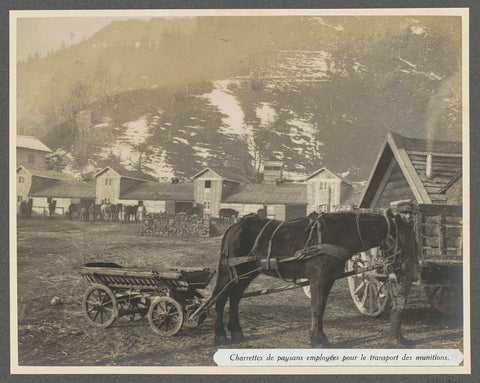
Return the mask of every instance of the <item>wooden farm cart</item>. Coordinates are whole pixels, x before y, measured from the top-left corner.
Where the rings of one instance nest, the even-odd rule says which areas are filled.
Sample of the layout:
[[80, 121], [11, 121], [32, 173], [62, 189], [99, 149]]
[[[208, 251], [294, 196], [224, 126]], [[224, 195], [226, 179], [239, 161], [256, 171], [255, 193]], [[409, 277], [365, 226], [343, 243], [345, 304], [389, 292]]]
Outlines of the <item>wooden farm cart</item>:
[[127, 317], [131, 320], [135, 321], [147, 316], [151, 327], [154, 332], [162, 336], [171, 336], [177, 333], [184, 324], [188, 326], [196, 326], [204, 320], [206, 315], [205, 310], [194, 319], [190, 316], [204, 302], [204, 297], [198, 290], [205, 289], [214, 274], [209, 269], [203, 268], [162, 271], [147, 269], [121, 267], [113, 263], [92, 263], [78, 267], [77, 271], [91, 284], [86, 290], [83, 300], [83, 310], [86, 318], [90, 324], [103, 328], [109, 327], [118, 317]]
[[[419, 252], [419, 258], [421, 269], [421, 282], [429, 302], [435, 309], [450, 314], [457, 312], [461, 308], [462, 296], [462, 207], [454, 205], [443, 205], [421, 204], [416, 206], [413, 212], [415, 221], [415, 228]], [[378, 247], [356, 255], [346, 263], [346, 272], [354, 272], [347, 278], [352, 298], [358, 309], [361, 313], [370, 316], [379, 316], [387, 310], [390, 302], [396, 290], [396, 286], [389, 283], [382, 254]], [[367, 273], [360, 271], [368, 269]]]

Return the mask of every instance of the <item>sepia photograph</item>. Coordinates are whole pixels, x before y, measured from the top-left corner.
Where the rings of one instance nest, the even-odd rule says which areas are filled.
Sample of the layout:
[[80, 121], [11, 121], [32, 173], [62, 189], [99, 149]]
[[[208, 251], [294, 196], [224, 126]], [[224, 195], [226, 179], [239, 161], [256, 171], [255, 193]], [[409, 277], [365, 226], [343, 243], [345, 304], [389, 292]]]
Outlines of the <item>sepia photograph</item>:
[[13, 373], [111, 373], [143, 371], [154, 373], [241, 373], [289, 368], [289, 373], [351, 373], [362, 366], [377, 366], [375, 371], [468, 373], [470, 368], [469, 223], [468, 8], [388, 10], [236, 10], [10, 11], [10, 207], [11, 367]]

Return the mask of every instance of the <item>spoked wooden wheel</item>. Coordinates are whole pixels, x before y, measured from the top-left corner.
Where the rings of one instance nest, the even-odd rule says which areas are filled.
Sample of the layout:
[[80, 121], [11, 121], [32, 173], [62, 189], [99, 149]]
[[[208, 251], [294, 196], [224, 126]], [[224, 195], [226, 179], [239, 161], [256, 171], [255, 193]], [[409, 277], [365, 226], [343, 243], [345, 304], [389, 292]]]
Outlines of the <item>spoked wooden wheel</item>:
[[[386, 309], [389, 302], [389, 287], [386, 281], [386, 276], [379, 274], [375, 268], [374, 270], [369, 271], [353, 275], [348, 277], [348, 282], [351, 295], [353, 300], [359, 311], [363, 314], [373, 317], [381, 315]], [[379, 254], [379, 249], [375, 248], [355, 255], [346, 263], [347, 271], [356, 271], [374, 266], [376, 263], [376, 259]]]
[[84, 313], [90, 324], [103, 328], [109, 327], [114, 321], [117, 316], [117, 302], [114, 294], [107, 286], [96, 284], [88, 288], [84, 296]]
[[181, 305], [171, 297], [166, 296], [162, 296], [154, 299], [150, 306], [148, 313], [148, 317], [152, 330], [156, 333], [162, 336], [173, 336], [180, 330], [183, 324], [183, 310]]

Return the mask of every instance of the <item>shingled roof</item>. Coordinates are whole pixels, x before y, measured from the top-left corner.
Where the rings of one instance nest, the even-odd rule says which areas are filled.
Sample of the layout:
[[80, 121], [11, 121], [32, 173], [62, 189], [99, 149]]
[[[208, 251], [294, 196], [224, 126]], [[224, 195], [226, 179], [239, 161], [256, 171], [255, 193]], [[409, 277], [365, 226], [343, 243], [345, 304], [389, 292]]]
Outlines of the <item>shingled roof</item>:
[[17, 172], [23, 169], [28, 172], [33, 176], [50, 179], [63, 180], [74, 180], [74, 177], [70, 175], [61, 172], [48, 170], [31, 169], [26, 167], [22, 165], [22, 166], [17, 167]]
[[37, 138], [32, 136], [28, 136], [18, 135], [16, 137], [16, 147], [19, 148], [23, 148], [41, 151], [46, 152], [52, 152], [51, 149], [50, 149]]
[[109, 170], [111, 170], [115, 172], [119, 175], [123, 177], [141, 181], [157, 181], [154, 177], [148, 174], [138, 171], [127, 170], [127, 169], [121, 167], [117, 167], [113, 168], [114, 167], [107, 166], [107, 167], [103, 169], [96, 174], [95, 173], [95, 177], [97, 177]]
[[194, 187], [193, 183], [179, 183], [175, 184], [169, 183], [147, 182], [140, 185], [136, 185], [120, 195], [120, 199], [133, 200], [164, 200], [187, 201], [194, 201]]
[[305, 184], [284, 183], [280, 185], [272, 184], [250, 184], [238, 185], [232, 192], [232, 194], [225, 198], [222, 202], [233, 203], [247, 203], [270, 204], [298, 204], [305, 205], [307, 200], [307, 185]]
[[232, 173], [224, 170], [223, 169], [219, 169], [207, 167], [203, 169], [199, 172], [193, 176], [194, 179], [200, 176], [209, 170], [215, 173], [222, 178], [227, 181], [230, 181], [240, 183], [246, 183], [250, 182], [246, 178], [241, 175]]
[[96, 194], [96, 187], [95, 182], [67, 181], [63, 180], [59, 180], [54, 183], [40, 188], [31, 192], [32, 197], [42, 197], [65, 198], [95, 198]]
[[[418, 203], [426, 204], [439, 203], [446, 203], [446, 197], [444, 193], [445, 187], [455, 179], [462, 170], [462, 142], [431, 140], [405, 137], [395, 132], [390, 132], [378, 156], [369, 179], [368, 184], [363, 193], [360, 202], [360, 207], [368, 207], [373, 198], [386, 170], [386, 166], [394, 157], [400, 167]], [[427, 154], [433, 154], [433, 178], [429, 179], [426, 175]]]

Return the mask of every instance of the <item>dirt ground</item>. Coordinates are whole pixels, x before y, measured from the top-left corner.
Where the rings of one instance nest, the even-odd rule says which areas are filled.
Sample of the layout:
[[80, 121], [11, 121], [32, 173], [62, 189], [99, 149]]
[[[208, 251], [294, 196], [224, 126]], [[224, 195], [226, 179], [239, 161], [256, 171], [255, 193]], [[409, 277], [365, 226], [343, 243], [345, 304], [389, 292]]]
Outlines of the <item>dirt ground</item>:
[[[136, 323], [123, 318], [117, 319], [109, 329], [92, 328], [83, 316], [81, 305], [83, 295], [88, 285], [74, 269], [75, 266], [94, 261], [111, 261], [127, 266], [170, 267], [206, 267], [215, 268], [219, 254], [221, 238], [182, 240], [166, 238], [146, 238], [139, 235], [141, 224], [101, 223], [39, 219], [19, 219], [17, 234], [19, 364], [24, 365], [129, 366], [134, 365], [151, 366], [214, 365], [213, 354], [218, 350], [213, 345], [213, 333], [214, 315], [212, 310], [204, 323], [196, 328], [183, 328], [177, 335], [167, 338], [161, 337], [152, 332], [146, 318]], [[308, 333], [310, 316], [308, 299], [301, 289], [241, 300], [240, 317], [246, 340], [241, 343], [221, 348], [309, 348]], [[351, 299], [346, 280], [340, 280], [335, 283], [330, 296], [324, 319], [324, 330], [335, 348], [386, 348], [385, 334], [388, 328], [387, 317], [371, 318], [360, 314]], [[447, 317], [431, 309], [420, 286], [414, 286], [403, 326], [405, 336], [413, 341], [415, 348], [450, 348], [463, 350], [463, 331], [461, 318]], [[251, 284], [250, 291], [285, 283], [272, 278], [261, 276]], [[62, 304], [51, 306], [52, 297], [59, 297]], [[204, 293], [207, 297], [214, 285], [213, 279]]]

